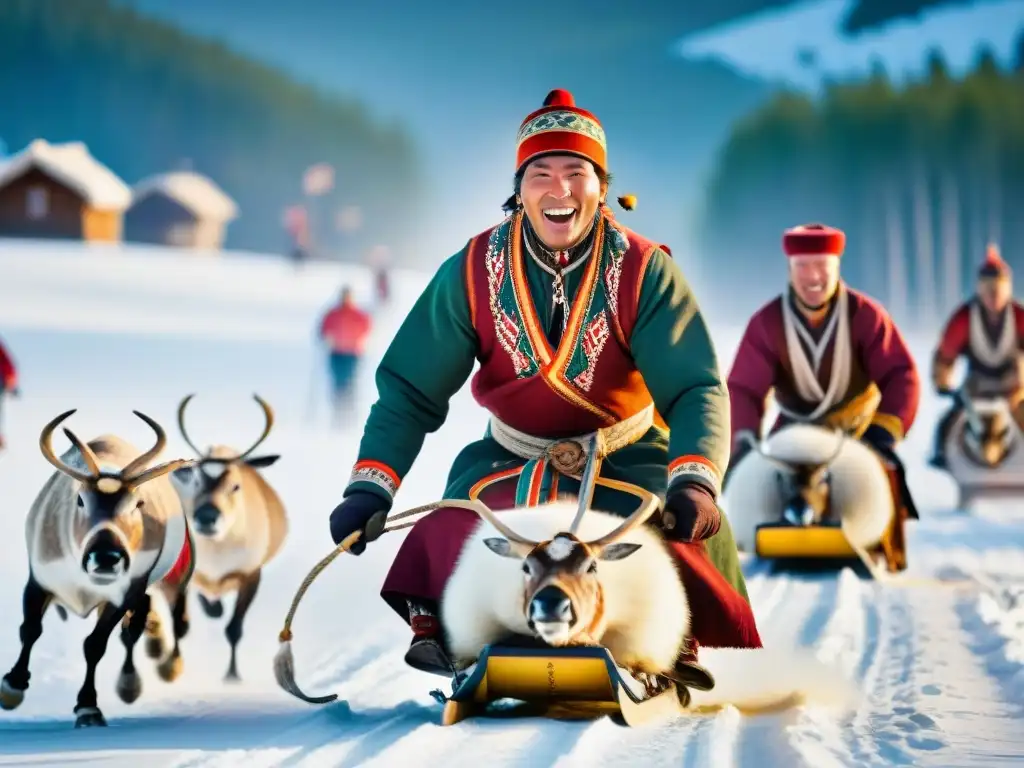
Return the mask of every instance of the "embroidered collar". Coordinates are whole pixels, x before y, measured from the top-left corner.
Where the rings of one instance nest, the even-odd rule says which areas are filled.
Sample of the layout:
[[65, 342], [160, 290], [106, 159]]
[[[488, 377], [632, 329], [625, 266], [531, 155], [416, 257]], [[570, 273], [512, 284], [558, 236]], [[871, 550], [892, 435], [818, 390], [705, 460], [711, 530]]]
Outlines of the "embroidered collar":
[[554, 269], [567, 271], [586, 259], [592, 251], [597, 229], [597, 221], [600, 211], [594, 218], [589, 229], [580, 242], [563, 251], [554, 251], [543, 243], [525, 214], [522, 217], [523, 243], [530, 254], [540, 265], [550, 267], [546, 270], [554, 275]]

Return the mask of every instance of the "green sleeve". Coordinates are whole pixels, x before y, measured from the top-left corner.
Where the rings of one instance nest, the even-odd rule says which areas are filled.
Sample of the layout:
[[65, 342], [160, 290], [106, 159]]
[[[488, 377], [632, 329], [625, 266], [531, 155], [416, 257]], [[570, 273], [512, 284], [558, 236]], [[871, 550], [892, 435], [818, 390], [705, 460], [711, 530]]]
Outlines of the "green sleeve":
[[375, 378], [379, 395], [368, 416], [352, 476], [345, 492], [370, 491], [391, 500], [422, 448], [426, 435], [438, 430], [447, 418], [450, 400], [470, 377], [477, 355], [477, 337], [472, 324], [464, 277], [466, 248], [444, 262], [411, 309], [379, 364]]
[[659, 248], [652, 255], [642, 280], [636, 323], [630, 337], [631, 352], [658, 409], [670, 429], [668, 477], [669, 484], [697, 482], [710, 489], [717, 498], [723, 472], [729, 461], [730, 413], [728, 391], [719, 370], [716, 352], [706, 323], [691, 289], [677, 263]]

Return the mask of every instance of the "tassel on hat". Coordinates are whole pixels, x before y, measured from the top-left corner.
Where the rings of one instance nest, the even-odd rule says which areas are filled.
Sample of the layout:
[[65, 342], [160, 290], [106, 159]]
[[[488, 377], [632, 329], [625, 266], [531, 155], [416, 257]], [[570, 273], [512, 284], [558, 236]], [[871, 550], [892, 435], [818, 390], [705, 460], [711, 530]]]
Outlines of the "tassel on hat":
[[637, 196], [632, 194], [617, 197], [617, 201], [624, 210], [631, 211], [635, 209], [637, 202]]
[[987, 247], [985, 259], [979, 269], [978, 278], [997, 277], [1009, 277], [1011, 271], [1008, 264], [1002, 259], [999, 248], [996, 244], [990, 243]]

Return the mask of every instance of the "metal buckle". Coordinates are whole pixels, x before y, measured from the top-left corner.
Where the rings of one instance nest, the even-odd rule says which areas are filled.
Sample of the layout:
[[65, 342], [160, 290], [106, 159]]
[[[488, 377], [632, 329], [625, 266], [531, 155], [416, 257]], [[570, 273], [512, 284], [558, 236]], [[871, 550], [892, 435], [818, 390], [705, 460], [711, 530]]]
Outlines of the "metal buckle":
[[579, 477], [586, 465], [587, 459], [587, 453], [585, 448], [579, 441], [570, 439], [557, 442], [548, 448], [545, 453], [553, 468], [560, 473], [572, 477]]

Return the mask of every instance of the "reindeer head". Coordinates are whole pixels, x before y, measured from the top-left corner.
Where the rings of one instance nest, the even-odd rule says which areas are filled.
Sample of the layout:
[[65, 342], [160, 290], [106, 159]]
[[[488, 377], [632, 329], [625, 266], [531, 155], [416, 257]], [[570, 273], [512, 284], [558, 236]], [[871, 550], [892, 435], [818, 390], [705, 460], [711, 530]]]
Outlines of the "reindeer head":
[[583, 512], [577, 515], [568, 532], [559, 533], [548, 541], [538, 542], [527, 539], [515, 533], [481, 502], [471, 502], [472, 508], [500, 532], [504, 537], [487, 538], [483, 541], [491, 551], [503, 557], [520, 559], [522, 563], [525, 616], [527, 624], [540, 639], [552, 646], [570, 645], [582, 638], [598, 636], [602, 633], [605, 619], [600, 562], [624, 559], [640, 549], [641, 544], [618, 542], [621, 538], [642, 524], [656, 512], [660, 505], [658, 498], [646, 492], [644, 502], [639, 509], [608, 534], [591, 541], [583, 541], [576, 536]]
[[144, 501], [136, 491], [142, 484], [187, 465], [186, 460], [175, 460], [147, 469], [148, 465], [166, 446], [166, 436], [160, 425], [144, 414], [137, 411], [132, 412], [149, 425], [156, 434], [156, 442], [150, 449], [119, 470], [103, 469], [94, 451], [66, 427], [63, 432], [79, 452], [86, 467], [86, 472], [67, 465], [56, 456], [52, 446], [52, 432], [77, 409], [72, 409], [58, 416], [45, 426], [40, 436], [39, 443], [42, 454], [56, 469], [79, 483], [77, 498], [77, 513], [71, 522], [71, 539], [82, 554], [81, 566], [95, 584], [113, 583], [127, 576], [134, 555], [140, 550], [144, 536]]
[[971, 454], [986, 467], [993, 468], [1001, 464], [1012, 450], [1015, 437], [1014, 420], [1005, 398], [981, 398], [968, 400], [964, 397], [966, 424], [964, 439]]
[[766, 453], [758, 441], [752, 441], [754, 447], [763, 458], [779, 470], [777, 477], [778, 487], [784, 503], [783, 518], [794, 525], [807, 526], [820, 522], [828, 506], [830, 490], [830, 466], [843, 450], [846, 435], [840, 429], [838, 433], [838, 443], [832, 454], [822, 461], [810, 462], [800, 462], [784, 460]]
[[184, 421], [185, 410], [194, 395], [190, 394], [181, 401], [178, 411], [178, 425], [184, 440], [200, 458], [192, 466], [176, 471], [172, 476], [172, 481], [185, 504], [193, 530], [199, 535], [215, 539], [223, 538], [235, 522], [241, 502], [241, 492], [246, 472], [270, 466], [279, 459], [278, 455], [252, 456], [255, 449], [265, 441], [275, 423], [272, 408], [258, 395], [253, 396], [263, 411], [265, 424], [261, 435], [247, 450], [238, 453], [225, 446], [215, 446], [205, 452], [198, 449], [188, 436]]

